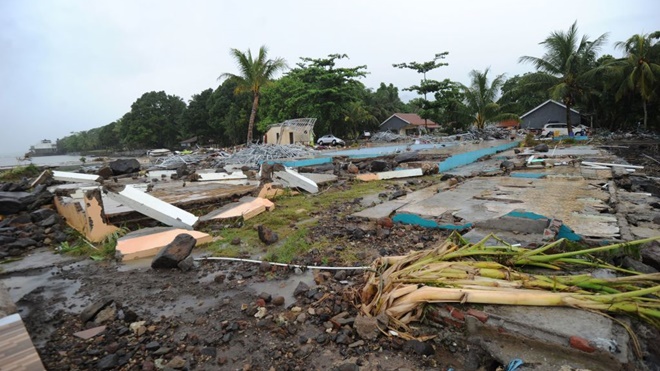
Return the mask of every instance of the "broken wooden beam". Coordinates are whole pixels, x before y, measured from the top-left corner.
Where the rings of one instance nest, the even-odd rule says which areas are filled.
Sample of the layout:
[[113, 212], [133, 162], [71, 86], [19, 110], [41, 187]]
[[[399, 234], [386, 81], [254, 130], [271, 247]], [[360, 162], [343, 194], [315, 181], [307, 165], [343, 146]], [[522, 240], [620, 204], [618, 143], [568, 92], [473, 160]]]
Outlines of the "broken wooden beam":
[[191, 213], [190, 213], [131, 186], [127, 185], [118, 187], [103, 187], [109, 198], [126, 206], [136, 211], [159, 221], [164, 224], [174, 227], [182, 228], [190, 230], [193, 229], [199, 218]]

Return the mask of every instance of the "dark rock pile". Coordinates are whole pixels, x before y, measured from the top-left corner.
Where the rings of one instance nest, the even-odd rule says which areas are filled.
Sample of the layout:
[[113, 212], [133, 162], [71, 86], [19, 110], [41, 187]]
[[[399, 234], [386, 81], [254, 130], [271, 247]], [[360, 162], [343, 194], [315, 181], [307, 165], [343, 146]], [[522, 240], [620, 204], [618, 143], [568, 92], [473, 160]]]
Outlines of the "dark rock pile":
[[27, 181], [19, 183], [6, 183], [0, 184], [0, 245], [0, 259], [20, 256], [35, 248], [63, 242], [67, 240], [67, 236], [64, 232], [65, 224], [63, 220], [52, 207], [53, 195], [47, 190], [45, 185], [39, 185], [30, 190]]

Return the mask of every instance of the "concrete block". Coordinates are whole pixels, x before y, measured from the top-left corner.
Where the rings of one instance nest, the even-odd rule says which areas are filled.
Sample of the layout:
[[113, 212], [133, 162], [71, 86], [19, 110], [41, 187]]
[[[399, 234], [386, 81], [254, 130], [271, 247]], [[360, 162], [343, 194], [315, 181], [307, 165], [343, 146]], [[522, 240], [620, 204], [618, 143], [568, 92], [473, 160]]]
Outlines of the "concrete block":
[[64, 217], [68, 225], [77, 230], [92, 242], [101, 242], [109, 235], [119, 230], [116, 226], [106, 223], [106, 217], [101, 193], [98, 187], [85, 192], [81, 201], [67, 197], [57, 196], [53, 199], [56, 209], [61, 216]]
[[122, 260], [126, 261], [155, 256], [159, 251], [173, 241], [177, 235], [184, 233], [189, 234], [195, 238], [197, 246], [212, 242], [212, 237], [208, 234], [201, 232], [182, 229], [162, 228], [149, 228], [131, 233], [118, 239], [116, 249], [118, 253], [122, 255]]
[[299, 188], [306, 191], [310, 193], [318, 193], [318, 186], [315, 182], [291, 169], [285, 167], [285, 171], [280, 171], [274, 172], [274, 176], [281, 179], [290, 185], [288, 186]]

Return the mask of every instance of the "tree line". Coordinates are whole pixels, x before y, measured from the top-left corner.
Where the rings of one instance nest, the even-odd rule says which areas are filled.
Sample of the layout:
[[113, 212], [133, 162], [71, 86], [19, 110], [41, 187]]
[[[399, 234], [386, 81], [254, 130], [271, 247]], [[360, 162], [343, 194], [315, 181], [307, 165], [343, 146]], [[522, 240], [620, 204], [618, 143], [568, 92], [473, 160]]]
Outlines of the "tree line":
[[[615, 44], [622, 56], [598, 55], [599, 50], [607, 42], [607, 33], [593, 39], [579, 35], [576, 22], [567, 31], [554, 31], [540, 43], [545, 49], [544, 56], [521, 56], [519, 62], [532, 64], [536, 71], [508, 78], [503, 74], [492, 76], [489, 68], [471, 71], [467, 85], [448, 79], [434, 79], [447, 64], [448, 52], [437, 53], [430, 61], [395, 63], [392, 67], [410, 69], [420, 74], [420, 83], [403, 89], [417, 93], [418, 97], [405, 103], [400, 98], [398, 87], [384, 82], [376, 89], [367, 88], [360, 80], [368, 73], [367, 66], [339, 67], [349, 57], [344, 54], [332, 54], [322, 58], [303, 58], [291, 68], [283, 58], [268, 59], [268, 49], [262, 46], [254, 57], [250, 51], [230, 50], [238, 66], [238, 73], [225, 72], [219, 78], [219, 86], [193, 95], [186, 103], [183, 98], [162, 91], [145, 93], [132, 104], [130, 110], [119, 119], [102, 127], [76, 133], [58, 140], [58, 149], [63, 152], [82, 152], [102, 149], [115, 150], [154, 148], [177, 148], [182, 140], [196, 136], [198, 145], [226, 147], [250, 142], [264, 133], [270, 125], [294, 118], [316, 117], [315, 135], [331, 133], [343, 138], [354, 138], [362, 131], [376, 131], [379, 124], [396, 112], [413, 112], [428, 120], [441, 124], [447, 133], [461, 132], [472, 126], [479, 128], [504, 120], [516, 119], [548, 99], [555, 99], [567, 107], [567, 121], [570, 126], [570, 108], [578, 109], [594, 126], [611, 130], [644, 128], [652, 130], [660, 130], [660, 42], [660, 31], [647, 34], [637, 34]], [[283, 70], [283, 76], [275, 78]]]

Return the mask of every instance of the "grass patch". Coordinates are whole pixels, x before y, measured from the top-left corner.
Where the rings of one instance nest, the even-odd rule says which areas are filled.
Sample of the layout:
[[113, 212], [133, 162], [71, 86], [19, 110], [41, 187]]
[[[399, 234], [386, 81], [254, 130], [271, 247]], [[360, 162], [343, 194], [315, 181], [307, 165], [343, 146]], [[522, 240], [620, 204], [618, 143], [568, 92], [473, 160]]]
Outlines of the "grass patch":
[[[274, 201], [277, 207], [272, 211], [263, 213], [244, 222], [240, 228], [225, 228], [213, 234], [223, 238], [213, 243], [208, 249], [216, 256], [237, 256], [258, 253], [263, 244], [258, 237], [256, 225], [264, 225], [277, 233], [282, 244], [287, 246], [280, 246], [274, 249], [295, 250], [296, 244], [300, 243], [300, 231], [304, 230], [306, 235], [309, 228], [317, 223], [316, 214], [330, 208], [336, 203], [350, 201], [356, 198], [375, 193], [381, 192], [390, 182], [385, 181], [357, 182], [351, 184], [350, 189], [340, 189], [336, 187], [331, 187], [316, 195], [304, 194], [293, 195], [287, 194], [277, 197]], [[294, 258], [277, 251], [268, 251], [266, 255], [278, 257], [272, 261], [281, 261]], [[247, 248], [228, 244], [235, 238], [240, 238], [242, 246], [250, 246]], [[307, 247], [305, 251], [324, 244], [316, 243]], [[294, 241], [287, 241], [293, 237]], [[294, 228], [295, 225], [301, 229]]]
[[125, 228], [121, 228], [109, 235], [101, 242], [97, 244], [93, 244], [76, 231], [72, 229], [71, 230], [75, 237], [72, 242], [66, 241], [62, 243], [56, 248], [58, 253], [74, 256], [88, 256], [92, 259], [98, 261], [113, 259], [115, 256], [117, 240], [129, 231]]
[[4, 171], [0, 173], [0, 180], [5, 181], [11, 181], [20, 180], [24, 177], [33, 177], [39, 175], [41, 171], [35, 164], [30, 164], [25, 166], [17, 166], [9, 170]]
[[281, 244], [270, 250], [264, 259], [271, 262], [290, 263], [297, 256], [305, 253], [313, 247], [307, 243], [306, 238], [309, 232], [308, 228], [301, 228], [293, 233], [285, 240]]

